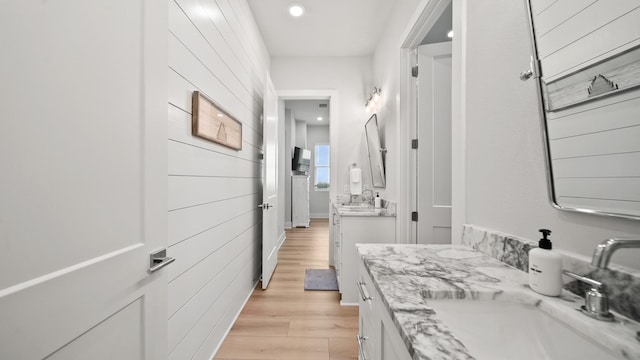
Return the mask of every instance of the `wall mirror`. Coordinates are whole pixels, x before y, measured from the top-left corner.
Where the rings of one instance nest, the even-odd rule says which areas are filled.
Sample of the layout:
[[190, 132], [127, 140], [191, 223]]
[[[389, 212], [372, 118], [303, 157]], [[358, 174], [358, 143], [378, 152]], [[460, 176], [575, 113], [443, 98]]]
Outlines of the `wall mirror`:
[[382, 148], [380, 144], [380, 138], [377, 117], [374, 113], [365, 124], [365, 133], [370, 167], [372, 178], [372, 185], [376, 188], [383, 188], [386, 186], [385, 179], [385, 171], [384, 156], [386, 152], [386, 149]]
[[640, 20], [640, 9], [635, 1], [612, 6], [610, 1], [570, 1], [527, 0], [533, 47], [531, 67], [520, 74], [522, 81], [534, 76], [537, 81], [547, 158], [550, 198], [556, 208], [612, 216], [640, 219], [640, 32], [636, 29]]

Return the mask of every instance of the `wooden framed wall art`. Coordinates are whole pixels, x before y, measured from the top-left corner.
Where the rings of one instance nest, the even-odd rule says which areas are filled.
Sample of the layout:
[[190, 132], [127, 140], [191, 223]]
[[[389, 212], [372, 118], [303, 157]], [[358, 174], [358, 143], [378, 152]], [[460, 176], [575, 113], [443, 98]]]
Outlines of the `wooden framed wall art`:
[[216, 103], [198, 91], [194, 91], [192, 95], [192, 135], [238, 150], [242, 150], [242, 124], [225, 111]]

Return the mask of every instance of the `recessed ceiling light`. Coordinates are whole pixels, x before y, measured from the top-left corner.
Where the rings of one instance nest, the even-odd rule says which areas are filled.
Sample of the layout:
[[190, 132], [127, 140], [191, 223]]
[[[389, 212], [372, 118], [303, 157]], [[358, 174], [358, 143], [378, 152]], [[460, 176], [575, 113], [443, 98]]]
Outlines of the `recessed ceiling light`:
[[218, 113], [217, 116], [219, 117], [223, 117], [224, 115], [220, 113]]
[[447, 33], [447, 37], [449, 38], [453, 38], [453, 30], [451, 30]]
[[289, 13], [294, 17], [299, 17], [303, 15], [305, 10], [304, 7], [300, 4], [296, 3], [292, 3], [289, 7]]
[[317, 117], [318, 122], [319, 121], [322, 121], [323, 119], [323, 117]]

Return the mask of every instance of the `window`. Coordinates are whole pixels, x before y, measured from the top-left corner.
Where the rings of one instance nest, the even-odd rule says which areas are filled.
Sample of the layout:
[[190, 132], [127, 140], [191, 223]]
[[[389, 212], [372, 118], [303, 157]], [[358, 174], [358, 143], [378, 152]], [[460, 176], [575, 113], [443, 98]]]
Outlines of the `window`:
[[327, 144], [315, 144], [315, 160], [314, 167], [315, 165], [314, 185], [316, 190], [327, 191], [329, 190], [330, 182], [330, 146]]

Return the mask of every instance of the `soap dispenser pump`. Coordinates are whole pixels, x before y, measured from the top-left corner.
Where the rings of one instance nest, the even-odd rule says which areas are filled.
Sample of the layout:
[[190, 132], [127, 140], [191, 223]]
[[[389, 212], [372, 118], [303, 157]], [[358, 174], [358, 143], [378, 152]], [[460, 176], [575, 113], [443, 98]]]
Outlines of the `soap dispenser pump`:
[[549, 296], [559, 296], [562, 291], [562, 255], [552, 251], [552, 242], [548, 237], [552, 232], [547, 229], [540, 229], [543, 238], [539, 240], [539, 247], [529, 251], [529, 287], [538, 293]]

